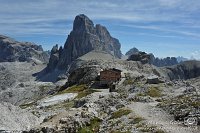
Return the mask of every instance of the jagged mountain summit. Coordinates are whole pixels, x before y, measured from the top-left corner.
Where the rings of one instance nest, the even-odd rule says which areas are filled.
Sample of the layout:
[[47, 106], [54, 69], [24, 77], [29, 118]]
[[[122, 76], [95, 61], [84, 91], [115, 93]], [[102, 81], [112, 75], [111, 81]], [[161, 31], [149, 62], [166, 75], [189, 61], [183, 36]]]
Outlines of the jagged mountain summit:
[[189, 59], [181, 56], [177, 56], [179, 57], [176, 57], [178, 62], [182, 62], [190, 60]]
[[115, 57], [117, 58], [121, 58], [122, 54], [120, 49], [121, 45], [118, 39], [112, 37], [108, 31], [105, 27], [99, 24], [95, 25], [94, 24], [86, 15], [82, 14], [77, 16], [76, 15], [73, 25], [73, 29], [69, 35], [63, 48], [62, 47], [58, 48], [58, 45], [54, 46], [51, 52], [51, 54], [48, 66], [47, 65], [47, 70], [50, 71], [54, 70], [56, 68], [62, 70], [67, 68], [70, 63], [79, 57], [93, 50], [100, 51], [104, 51], [111, 54]]
[[19, 42], [13, 39], [6, 36], [0, 35], [0, 62], [11, 62], [18, 61], [23, 62], [28, 61], [34, 61], [46, 63], [48, 62], [49, 56], [46, 52], [44, 52], [42, 47], [40, 44], [39, 46], [35, 44], [28, 42]]

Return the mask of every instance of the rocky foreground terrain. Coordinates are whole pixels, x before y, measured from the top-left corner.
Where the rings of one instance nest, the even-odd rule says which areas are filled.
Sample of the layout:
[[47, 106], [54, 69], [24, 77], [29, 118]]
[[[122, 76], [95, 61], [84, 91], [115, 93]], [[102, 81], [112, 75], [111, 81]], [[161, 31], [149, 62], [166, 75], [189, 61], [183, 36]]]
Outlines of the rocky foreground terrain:
[[[168, 67], [157, 67], [148, 62], [146, 58], [140, 58], [136, 61], [123, 59], [120, 59], [121, 54], [119, 42], [110, 36], [105, 27], [101, 26], [93, 26], [93, 22], [84, 15], [79, 15], [75, 18], [74, 27], [66, 42], [65, 47], [60, 49], [56, 45], [51, 51], [51, 56], [49, 60], [49, 64], [31, 62], [27, 61], [23, 62], [0, 62], [0, 132], [5, 133], [144, 133], [200, 133], [200, 128], [200, 61], [188, 61]], [[111, 92], [109, 87], [105, 87], [99, 86], [99, 74], [103, 69], [114, 68], [120, 69], [122, 78], [116, 84], [116, 89]], [[65, 52], [70, 49], [70, 56]], [[78, 34], [78, 38], [76, 41], [76, 34]], [[95, 39], [97, 43], [93, 44]], [[89, 46], [84, 47], [87, 43]]]

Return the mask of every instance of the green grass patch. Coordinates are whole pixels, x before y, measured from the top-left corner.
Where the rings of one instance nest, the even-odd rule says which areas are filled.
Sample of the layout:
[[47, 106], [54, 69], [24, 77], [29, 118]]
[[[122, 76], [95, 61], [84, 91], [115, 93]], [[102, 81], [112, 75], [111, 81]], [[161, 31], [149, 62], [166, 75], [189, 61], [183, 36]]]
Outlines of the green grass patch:
[[134, 83], [133, 79], [129, 78], [131, 79], [126, 79], [123, 83], [123, 85], [127, 86], [125, 85], [130, 85], [134, 84]]
[[84, 84], [82, 85], [75, 85], [68, 88], [58, 93], [58, 94], [71, 93], [78, 93], [83, 91], [87, 89], [88, 87]]
[[157, 133], [166, 133], [166, 132], [160, 129], [158, 129], [154, 132]]
[[145, 123], [138, 123], [136, 126], [137, 129], [142, 132], [147, 132], [160, 133], [166, 133], [166, 132], [160, 129], [157, 128], [159, 127], [152, 125], [148, 125]]
[[40, 87], [39, 85], [39, 90], [44, 93], [45, 92], [49, 90], [49, 86], [47, 85], [41, 85]]
[[114, 119], [122, 117], [122, 116], [130, 114], [132, 111], [129, 109], [121, 109], [117, 111], [112, 114], [111, 119]]
[[99, 131], [100, 125], [102, 121], [102, 120], [98, 118], [94, 118], [90, 120], [90, 124], [86, 126], [79, 129], [78, 133], [95, 133]]
[[75, 97], [79, 99], [86, 96], [95, 92], [99, 92], [96, 90], [88, 88], [85, 84], [82, 85], [75, 85], [68, 88], [58, 93], [57, 96], [58, 94], [73, 93], [77, 93], [79, 94]]
[[132, 120], [128, 123], [131, 124], [138, 124], [145, 120], [143, 117], [136, 115], [132, 116], [129, 117], [129, 119]]
[[138, 129], [142, 132], [147, 132], [160, 133], [165, 133], [163, 130], [159, 129], [158, 130], [156, 126], [152, 126], [144, 124], [143, 126]]
[[133, 119], [133, 123], [132, 124], [140, 123], [141, 121], [145, 120], [145, 119], [139, 116], [137, 116]]
[[192, 106], [195, 108], [196, 108], [200, 107], [200, 101], [193, 101], [190, 103], [191, 105]]
[[162, 96], [162, 92], [159, 88], [158, 90], [158, 87], [150, 87], [148, 91], [147, 90], [146, 94], [152, 97], [161, 97]]
[[132, 133], [129, 131], [124, 132], [120, 131], [114, 131], [116, 130], [109, 132], [111, 133]]

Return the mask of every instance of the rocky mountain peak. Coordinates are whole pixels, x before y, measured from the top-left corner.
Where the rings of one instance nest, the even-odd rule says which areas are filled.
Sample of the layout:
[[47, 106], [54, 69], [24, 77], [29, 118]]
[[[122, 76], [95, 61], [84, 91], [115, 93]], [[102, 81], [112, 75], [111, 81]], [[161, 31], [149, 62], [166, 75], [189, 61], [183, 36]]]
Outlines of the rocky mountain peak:
[[75, 32], [80, 31], [78, 32], [82, 31], [91, 32], [91, 30], [94, 26], [93, 22], [85, 15], [83, 14], [79, 14], [81, 15], [76, 16], [73, 24], [73, 31], [77, 31]]
[[[73, 29], [68, 36], [68, 37], [64, 45], [64, 48], [60, 48], [59, 50], [56, 50], [58, 54], [54, 53], [50, 55], [54, 56], [54, 57], [49, 60], [54, 59], [54, 61], [49, 61], [48, 67], [47, 67], [50, 71], [55, 69], [55, 68], [63, 70], [63, 69], [67, 69], [67, 68], [70, 64], [71, 63], [79, 57], [82, 56], [87, 53], [94, 50], [99, 51], [103, 51], [113, 55], [113, 56], [117, 58], [121, 58], [121, 49], [120, 51], [121, 45], [118, 39], [113, 38], [105, 27], [99, 24], [98, 23], [95, 27], [94, 24], [86, 15], [82, 14], [77, 16], [76, 15], [73, 25]], [[58, 48], [57, 45], [54, 49], [59, 49]], [[56, 55], [56, 58], [54, 58], [55, 56]], [[55, 64], [50, 64], [53, 63]]]
[[136, 48], [134, 47], [132, 48], [127, 52], [126, 53], [125, 55], [129, 57], [130, 56], [133, 54], [137, 53], [138, 52], [140, 51]]

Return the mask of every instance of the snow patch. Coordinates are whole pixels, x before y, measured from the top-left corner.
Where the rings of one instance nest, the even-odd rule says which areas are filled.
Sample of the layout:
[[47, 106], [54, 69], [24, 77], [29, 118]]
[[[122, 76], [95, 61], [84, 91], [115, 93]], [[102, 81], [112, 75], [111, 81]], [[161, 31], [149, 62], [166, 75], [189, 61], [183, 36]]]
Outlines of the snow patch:
[[73, 100], [78, 94], [76, 93], [65, 93], [67, 94], [62, 94], [54, 96], [47, 98], [46, 98], [42, 100], [38, 103], [38, 107], [44, 107], [60, 103], [61, 102]]

